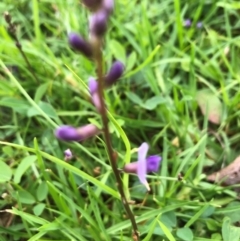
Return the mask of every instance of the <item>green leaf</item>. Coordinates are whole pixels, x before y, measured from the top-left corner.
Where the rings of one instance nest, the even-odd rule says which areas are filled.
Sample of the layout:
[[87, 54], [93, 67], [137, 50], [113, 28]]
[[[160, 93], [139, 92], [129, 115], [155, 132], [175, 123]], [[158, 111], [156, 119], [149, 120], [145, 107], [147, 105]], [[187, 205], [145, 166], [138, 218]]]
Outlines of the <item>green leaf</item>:
[[215, 124], [219, 124], [221, 121], [221, 119], [223, 108], [222, 104], [218, 98], [211, 90], [207, 89], [204, 89], [199, 91], [198, 90], [196, 98], [199, 106], [203, 115], [207, 115], [208, 120], [213, 123]]
[[14, 175], [14, 179], [13, 181], [18, 184], [19, 182], [20, 184], [21, 178], [26, 171], [36, 160], [36, 156], [35, 155], [31, 155], [26, 157], [25, 157], [18, 166], [16, 170]]
[[31, 194], [28, 192], [24, 190], [20, 190], [20, 191], [13, 193], [13, 197], [18, 200], [22, 203], [25, 204], [31, 204], [35, 203], [36, 200], [35, 199], [32, 194]]
[[115, 40], [111, 40], [110, 45], [110, 47], [111, 51], [116, 59], [121, 61], [124, 65], [126, 62], [126, 54], [125, 49], [119, 42]]
[[227, 208], [229, 208], [233, 207], [238, 208], [238, 209], [228, 213], [225, 215], [231, 219], [231, 223], [234, 223], [239, 221], [240, 213], [240, 202], [236, 201], [233, 201], [235, 202], [231, 202], [228, 206], [227, 204]]
[[131, 70], [134, 66], [136, 63], [137, 56], [136, 52], [133, 52], [128, 56], [127, 61], [126, 71]]
[[141, 105], [142, 105], [142, 101], [140, 97], [134, 93], [132, 92], [127, 92], [126, 94], [129, 99], [136, 104]]
[[161, 215], [159, 220], [163, 223], [168, 227], [175, 227], [177, 223], [177, 221], [176, 217], [175, 212], [171, 211], [171, 212], [164, 213]]
[[6, 182], [10, 180], [12, 175], [12, 169], [4, 162], [0, 161], [0, 183]]
[[33, 212], [36, 216], [40, 216], [45, 208], [46, 205], [44, 203], [40, 203], [36, 205], [33, 207]]
[[225, 217], [223, 221], [222, 230], [223, 241], [239, 241], [240, 235], [240, 228], [235, 227], [230, 225], [231, 221], [228, 217]]
[[177, 233], [176, 234], [181, 240], [188, 241], [192, 241], [193, 239], [193, 233], [191, 229], [187, 227], [183, 227], [185, 228], [181, 228], [177, 229]]
[[[44, 102], [40, 101], [38, 105], [43, 112], [49, 117], [54, 119], [58, 119], [58, 117], [55, 110], [49, 103]], [[31, 107], [28, 111], [27, 115], [29, 116], [27, 117], [34, 117], [32, 116], [42, 115], [35, 107]]]
[[40, 201], [42, 201], [47, 197], [48, 193], [48, 186], [46, 182], [43, 182], [38, 186], [37, 191], [37, 199]]
[[163, 97], [159, 96], [155, 96], [151, 98], [146, 101], [145, 103], [141, 104], [142, 107], [148, 110], [152, 110], [156, 108], [157, 106], [158, 105], [164, 103], [166, 103], [166, 101]]
[[34, 98], [34, 101], [38, 103], [42, 98], [46, 92], [48, 88], [49, 84], [50, 83], [45, 83], [41, 85], [37, 88]]
[[28, 110], [30, 107], [29, 103], [26, 101], [18, 98], [10, 97], [5, 97], [7, 98], [2, 98], [0, 101], [0, 106], [10, 107], [11, 108], [15, 111], [22, 114], [26, 114]]

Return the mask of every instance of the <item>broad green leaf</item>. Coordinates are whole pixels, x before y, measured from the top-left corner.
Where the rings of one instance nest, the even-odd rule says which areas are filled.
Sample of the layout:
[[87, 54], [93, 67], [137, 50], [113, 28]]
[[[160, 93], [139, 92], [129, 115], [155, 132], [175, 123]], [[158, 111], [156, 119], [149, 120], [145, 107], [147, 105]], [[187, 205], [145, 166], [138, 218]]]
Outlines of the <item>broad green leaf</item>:
[[20, 184], [21, 178], [29, 167], [36, 161], [36, 156], [34, 155], [29, 155], [31, 156], [26, 156], [20, 163], [17, 168], [14, 175], [14, 179], [13, 181], [18, 184], [19, 182]]
[[176, 217], [175, 212], [171, 211], [170, 212], [164, 213], [161, 215], [159, 220], [167, 226], [170, 227], [175, 227], [177, 225], [177, 221]]
[[22, 114], [26, 114], [28, 110], [30, 107], [29, 103], [25, 100], [19, 98], [9, 97], [5, 97], [0, 100], [0, 106], [3, 106], [11, 108], [15, 111]]
[[46, 182], [43, 182], [38, 186], [37, 191], [37, 199], [40, 201], [42, 201], [47, 197], [48, 193], [48, 186]]
[[139, 96], [132, 92], [127, 92], [126, 94], [129, 99], [136, 104], [141, 105], [142, 105], [142, 100]]
[[5, 162], [1, 161], [0, 162], [0, 183], [6, 182], [10, 180], [12, 176], [12, 170]]
[[223, 241], [239, 241], [240, 235], [240, 228], [232, 226], [231, 225], [231, 220], [227, 217], [225, 217], [223, 221], [222, 230]]
[[137, 56], [136, 52], [133, 52], [128, 56], [127, 61], [126, 71], [131, 70], [134, 66], [136, 63]]
[[230, 218], [231, 219], [231, 223], [235, 223], [239, 221], [240, 213], [240, 202], [236, 201], [233, 202], [231, 202], [228, 206], [227, 204], [227, 208], [229, 208], [234, 207], [238, 209], [236, 210], [235, 210], [226, 214], [226, 216]]
[[159, 104], [166, 103], [166, 101], [163, 97], [159, 96], [155, 96], [151, 98], [146, 101], [145, 103], [141, 104], [142, 107], [148, 110], [152, 110], [156, 108]]
[[41, 85], [37, 88], [34, 98], [34, 101], [38, 103], [42, 98], [46, 92], [48, 88], [49, 84], [50, 83], [45, 83]]
[[40, 216], [45, 208], [46, 204], [42, 203], [41, 203], [37, 204], [37, 205], [33, 207], [33, 212], [36, 216]]
[[124, 64], [126, 63], [126, 54], [124, 46], [119, 43], [119, 42], [115, 40], [111, 40], [110, 45], [110, 47], [111, 51], [116, 59], [120, 61]]
[[177, 229], [177, 233], [176, 234], [181, 240], [188, 241], [192, 241], [193, 239], [193, 233], [191, 229], [187, 227], [183, 227], [185, 228], [181, 228]]
[[207, 115], [208, 120], [213, 123], [215, 124], [219, 124], [221, 121], [221, 119], [223, 108], [222, 104], [219, 99], [211, 90], [207, 89], [203, 89], [203, 90], [198, 91], [196, 98], [197, 101], [203, 115]]
[[32, 204], [36, 202], [35, 197], [34, 199], [33, 195], [28, 192], [24, 190], [19, 190], [21, 191], [18, 191], [14, 193], [13, 194], [12, 196], [16, 199], [20, 201], [21, 203], [26, 204]]
[[[44, 102], [40, 101], [38, 105], [43, 112], [49, 117], [54, 119], [58, 119], [58, 117], [55, 110], [49, 103]], [[40, 115], [42, 114], [34, 107], [31, 107], [28, 111], [27, 115], [29, 116], [27, 117], [31, 117], [35, 116]]]

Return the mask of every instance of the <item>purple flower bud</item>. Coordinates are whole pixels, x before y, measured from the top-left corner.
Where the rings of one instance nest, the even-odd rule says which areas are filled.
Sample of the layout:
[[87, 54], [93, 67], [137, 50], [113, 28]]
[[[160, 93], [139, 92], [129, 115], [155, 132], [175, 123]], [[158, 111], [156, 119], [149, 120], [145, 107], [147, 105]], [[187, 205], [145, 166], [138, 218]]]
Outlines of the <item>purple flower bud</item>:
[[91, 124], [87, 124], [87, 125], [77, 128], [75, 128], [71, 126], [65, 126], [67, 125], [60, 126], [57, 130], [56, 128], [55, 134], [57, 138], [66, 141], [82, 141], [90, 137], [97, 135], [100, 131], [95, 125]]
[[98, 82], [92, 77], [90, 77], [89, 80], [89, 89], [91, 96], [92, 102], [98, 111], [99, 112], [103, 111], [102, 110], [102, 106], [100, 100], [99, 94], [97, 89], [98, 87]]
[[94, 94], [92, 93], [97, 92], [98, 86], [98, 82], [92, 77], [90, 77], [88, 81], [88, 83], [90, 94]]
[[102, 0], [82, 0], [83, 4], [91, 10], [93, 10], [93, 11], [99, 8], [102, 3]]
[[112, 13], [112, 12], [114, 8], [114, 0], [103, 0], [102, 4], [102, 8], [109, 14]]
[[91, 15], [89, 19], [89, 24], [90, 34], [94, 36], [101, 36], [106, 32], [107, 28], [107, 26], [108, 16], [106, 11], [103, 11], [102, 9], [97, 12]]
[[64, 156], [65, 156], [64, 160], [67, 161], [71, 160], [73, 157], [72, 153], [70, 149], [68, 149], [64, 151]]
[[69, 38], [69, 42], [72, 47], [78, 51], [79, 51], [84, 55], [89, 58], [91, 58], [93, 55], [93, 51], [90, 43], [89, 43], [80, 36], [78, 34], [74, 33], [70, 33], [68, 37]]
[[198, 22], [196, 26], [198, 27], [196, 28], [200, 28], [199, 29], [203, 27], [203, 26], [202, 22]]
[[183, 27], [187, 27], [187, 28], [191, 26], [192, 23], [190, 19], [187, 19], [185, 20], [183, 25], [185, 26]]
[[158, 171], [161, 159], [161, 157], [157, 155], [146, 157], [147, 153], [149, 147], [147, 143], [142, 143], [142, 144], [138, 149], [138, 160], [139, 161], [130, 163], [124, 166], [123, 170], [128, 173], [136, 173], [141, 183], [145, 185], [148, 190], [150, 190], [148, 183], [146, 179], [146, 174], [150, 172], [156, 172]]
[[105, 83], [106, 87], [108, 87], [114, 84], [122, 75], [124, 71], [124, 65], [119, 61], [115, 61], [111, 67], [111, 68], [105, 77]]

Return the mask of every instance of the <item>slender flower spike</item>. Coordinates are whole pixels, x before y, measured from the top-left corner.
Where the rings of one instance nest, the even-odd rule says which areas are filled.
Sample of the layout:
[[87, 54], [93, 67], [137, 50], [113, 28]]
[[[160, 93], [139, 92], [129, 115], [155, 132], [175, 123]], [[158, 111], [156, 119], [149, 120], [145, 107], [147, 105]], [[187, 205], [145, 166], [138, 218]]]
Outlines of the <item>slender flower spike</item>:
[[136, 173], [141, 183], [145, 185], [148, 191], [150, 190], [150, 188], [146, 178], [146, 174], [150, 172], [156, 172], [158, 171], [161, 159], [161, 157], [157, 155], [149, 156], [147, 157], [146, 158], [149, 147], [147, 143], [142, 143], [142, 144], [138, 149], [138, 161], [136, 162], [130, 163], [126, 165], [125, 166], [123, 169], [125, 172], [130, 173]]
[[101, 36], [106, 32], [107, 28], [108, 15], [107, 12], [101, 9], [100, 10], [92, 14], [89, 19], [89, 25], [90, 35], [93, 36]]
[[115, 61], [112, 65], [109, 71], [105, 77], [105, 83], [106, 87], [108, 87], [112, 85], [117, 82], [117, 81], [122, 75], [124, 71], [124, 67], [123, 63], [122, 63], [119, 61]]
[[90, 43], [85, 40], [79, 35], [75, 33], [71, 33], [68, 35], [69, 43], [75, 50], [79, 51], [84, 55], [89, 58], [91, 58], [93, 55], [93, 51]]
[[64, 125], [59, 127], [55, 132], [55, 136], [59, 139], [63, 140], [64, 141], [82, 141], [89, 138], [99, 134], [100, 131], [95, 125], [91, 124], [87, 124], [87, 125], [77, 128], [75, 128], [71, 126]]
[[64, 151], [64, 157], [65, 155], [64, 160], [67, 161], [68, 161], [72, 159], [73, 157], [72, 153], [70, 149], [68, 149]]

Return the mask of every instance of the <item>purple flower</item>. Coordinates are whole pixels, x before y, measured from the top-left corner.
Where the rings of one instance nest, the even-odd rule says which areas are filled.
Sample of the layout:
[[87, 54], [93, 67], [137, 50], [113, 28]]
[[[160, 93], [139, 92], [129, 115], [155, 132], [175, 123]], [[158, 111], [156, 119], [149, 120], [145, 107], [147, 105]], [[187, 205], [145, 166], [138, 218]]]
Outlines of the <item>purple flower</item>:
[[91, 58], [93, 55], [93, 51], [90, 43], [85, 40], [79, 35], [75, 33], [71, 33], [68, 35], [69, 43], [75, 50], [79, 51], [84, 55], [89, 58]]
[[185, 20], [183, 25], [185, 26], [183, 27], [190, 27], [192, 23], [190, 19], [187, 19]]
[[128, 173], [136, 173], [141, 183], [145, 185], [148, 191], [150, 190], [149, 185], [146, 178], [146, 174], [150, 172], [156, 172], [158, 171], [161, 159], [161, 157], [157, 155], [150, 156], [146, 157], [149, 148], [148, 144], [144, 142], [138, 149], [138, 161], [136, 162], [130, 163], [126, 165], [125, 166], [123, 170]]
[[92, 14], [89, 19], [89, 23], [90, 35], [95, 36], [101, 36], [106, 32], [107, 28], [108, 15], [107, 12], [101, 9], [100, 10]]
[[105, 10], [108, 14], [112, 13], [112, 12], [114, 8], [114, 0], [103, 0], [102, 5], [103, 10]]
[[59, 139], [66, 141], [82, 141], [90, 137], [92, 137], [98, 134], [100, 131], [95, 125], [91, 124], [87, 124], [87, 125], [81, 127], [75, 128], [71, 126], [64, 125], [57, 128], [55, 132], [56, 137]]
[[203, 27], [203, 23], [202, 22], [198, 22], [196, 26], [198, 27], [196, 28], [200, 28], [199, 29]]
[[119, 61], [115, 61], [112, 65], [109, 71], [105, 77], [105, 85], [108, 87], [114, 84], [122, 75], [124, 71], [124, 67], [123, 63], [122, 63]]
[[64, 160], [67, 161], [71, 160], [73, 157], [72, 153], [70, 149], [68, 149], [64, 151], [64, 156], [65, 156]]

